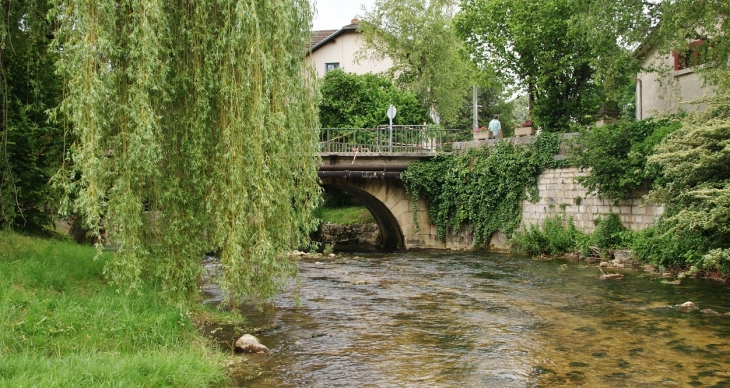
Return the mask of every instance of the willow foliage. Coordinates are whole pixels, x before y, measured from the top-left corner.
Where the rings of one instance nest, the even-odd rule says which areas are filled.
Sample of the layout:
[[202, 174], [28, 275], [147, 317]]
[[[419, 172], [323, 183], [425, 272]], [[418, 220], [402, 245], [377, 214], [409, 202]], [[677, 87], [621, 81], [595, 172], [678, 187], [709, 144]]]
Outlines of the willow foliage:
[[60, 109], [73, 122], [78, 139], [72, 151], [75, 170], [61, 182], [76, 196], [73, 204], [82, 215], [86, 226], [99, 235], [102, 222], [109, 241], [120, 249], [105, 272], [115, 284], [133, 289], [146, 282], [158, 284], [172, 301], [196, 295], [202, 253], [219, 249], [223, 271], [222, 284], [232, 298], [247, 295], [261, 300], [273, 296], [296, 271], [296, 265], [284, 253], [304, 244], [315, 224], [310, 212], [319, 200], [315, 147], [318, 127], [312, 73], [304, 66], [303, 55], [311, 24], [311, 9], [307, 0], [56, 0], [60, 27], [56, 41], [61, 56], [57, 66], [65, 78], [65, 97]]

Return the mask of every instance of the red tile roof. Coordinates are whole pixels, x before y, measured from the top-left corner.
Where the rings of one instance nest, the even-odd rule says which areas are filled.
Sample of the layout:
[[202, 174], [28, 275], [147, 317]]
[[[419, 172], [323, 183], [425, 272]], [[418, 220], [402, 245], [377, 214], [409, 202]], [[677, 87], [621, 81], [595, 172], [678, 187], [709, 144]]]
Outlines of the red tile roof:
[[312, 31], [312, 37], [309, 43], [305, 48], [309, 51], [314, 51], [329, 41], [346, 32], [356, 31], [359, 26], [359, 20], [356, 18], [351, 20], [351, 24], [349, 24], [337, 30], [326, 30]]
[[340, 30], [320, 30], [318, 31], [312, 31], [312, 36], [311, 40], [307, 46], [306, 45], [307, 50], [321, 42], [328, 37]]

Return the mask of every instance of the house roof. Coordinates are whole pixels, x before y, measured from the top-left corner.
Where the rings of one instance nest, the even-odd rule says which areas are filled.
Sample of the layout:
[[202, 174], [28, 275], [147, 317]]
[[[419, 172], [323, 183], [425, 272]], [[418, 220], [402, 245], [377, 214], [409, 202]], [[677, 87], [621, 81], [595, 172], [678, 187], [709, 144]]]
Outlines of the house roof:
[[645, 39], [639, 46], [639, 47], [635, 49], [633, 55], [635, 59], [643, 60], [648, 54], [655, 46], [657, 42], [657, 35], [658, 25], [650, 29], [649, 33]]
[[326, 30], [312, 31], [312, 38], [310, 42], [307, 46], [307, 56], [326, 44], [334, 40], [339, 36], [346, 33], [351, 32], [357, 31], [359, 27], [359, 22], [357, 19], [353, 19], [351, 24], [344, 26], [338, 30]]
[[307, 44], [307, 50], [316, 45], [327, 38], [331, 35], [338, 31], [339, 30], [321, 30], [317, 31], [312, 31], [311, 41]]

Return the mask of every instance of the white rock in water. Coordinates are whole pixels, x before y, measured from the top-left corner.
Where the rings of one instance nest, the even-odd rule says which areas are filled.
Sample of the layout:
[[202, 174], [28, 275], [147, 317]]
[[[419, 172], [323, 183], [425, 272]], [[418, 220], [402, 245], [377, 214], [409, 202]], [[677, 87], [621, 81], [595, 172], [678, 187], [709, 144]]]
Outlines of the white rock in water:
[[683, 311], [693, 311], [698, 310], [698, 308], [693, 302], [689, 301], [679, 305], [679, 308]]
[[248, 353], [265, 353], [269, 351], [267, 347], [261, 344], [257, 338], [249, 334], [245, 334], [237, 340], [235, 344], [235, 348], [240, 351]]

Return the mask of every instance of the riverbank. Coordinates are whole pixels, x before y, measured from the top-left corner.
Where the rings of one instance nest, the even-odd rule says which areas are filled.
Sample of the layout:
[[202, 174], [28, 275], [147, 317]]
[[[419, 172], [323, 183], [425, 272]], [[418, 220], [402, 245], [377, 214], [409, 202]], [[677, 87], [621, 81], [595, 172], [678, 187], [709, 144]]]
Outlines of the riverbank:
[[211, 342], [196, 329], [193, 319], [204, 321], [206, 316], [217, 320], [234, 319], [214, 310], [201, 310], [206, 307], [165, 306], [155, 289], [141, 288], [130, 293], [119, 292], [104, 280], [103, 267], [109, 256], [105, 254], [95, 260], [96, 249], [62, 241], [37, 239], [7, 232], [0, 232], [0, 386], [109, 386], [140, 387], [163, 386], [188, 387], [220, 387], [229, 385], [230, 368], [242, 366], [243, 358], [232, 359], [211, 346]]

